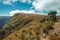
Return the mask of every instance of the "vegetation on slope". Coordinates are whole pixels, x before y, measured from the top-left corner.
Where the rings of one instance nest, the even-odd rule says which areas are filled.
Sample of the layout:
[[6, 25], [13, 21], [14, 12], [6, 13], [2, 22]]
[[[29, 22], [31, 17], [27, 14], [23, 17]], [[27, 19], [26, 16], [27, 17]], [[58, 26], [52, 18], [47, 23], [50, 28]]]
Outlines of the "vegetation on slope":
[[[1, 38], [4, 40], [35, 40], [33, 39], [37, 40], [41, 40], [39, 39], [43, 40], [41, 39], [42, 35], [43, 37], [47, 37], [45, 36], [50, 34], [48, 33], [52, 30], [54, 30], [53, 24], [57, 21], [56, 18], [56, 13], [58, 12], [54, 11], [50, 11], [52, 12], [48, 13], [48, 16], [41, 15], [29, 14], [19, 14], [19, 13], [14, 15], [4, 26], [1, 32], [0, 33], [1, 34], [0, 37]], [[52, 37], [50, 40], [52, 39], [53, 40]], [[3, 33], [5, 34], [2, 34]], [[43, 34], [44, 34], [44, 35], [43, 36]]]

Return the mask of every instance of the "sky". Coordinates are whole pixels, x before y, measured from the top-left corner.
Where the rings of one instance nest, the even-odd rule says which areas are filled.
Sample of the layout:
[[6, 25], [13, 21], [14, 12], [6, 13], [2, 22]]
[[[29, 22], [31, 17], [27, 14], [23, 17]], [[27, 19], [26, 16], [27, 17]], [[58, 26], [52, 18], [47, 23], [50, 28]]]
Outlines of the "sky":
[[60, 0], [0, 0], [0, 16], [12, 16], [16, 13], [22, 13], [35, 14], [45, 14], [45, 15], [49, 13], [47, 12], [53, 11], [57, 11], [57, 15], [60, 15]]

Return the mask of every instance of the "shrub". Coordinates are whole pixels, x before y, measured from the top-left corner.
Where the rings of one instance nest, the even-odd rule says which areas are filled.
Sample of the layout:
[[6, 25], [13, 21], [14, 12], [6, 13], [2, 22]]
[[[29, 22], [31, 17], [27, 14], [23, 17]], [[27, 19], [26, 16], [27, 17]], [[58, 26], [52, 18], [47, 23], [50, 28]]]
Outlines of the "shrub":
[[2, 38], [4, 38], [6, 33], [4, 32], [6, 31], [0, 30], [0, 40], [2, 40]]
[[47, 29], [50, 30], [54, 29], [50, 24], [49, 26], [48, 24]]
[[29, 34], [32, 35], [33, 35], [31, 31]]
[[55, 11], [50, 11], [48, 14], [48, 15], [52, 20], [53, 21], [55, 22], [56, 20], [56, 16], [57, 12]]
[[48, 30], [47, 29], [43, 29], [43, 33], [48, 34]]

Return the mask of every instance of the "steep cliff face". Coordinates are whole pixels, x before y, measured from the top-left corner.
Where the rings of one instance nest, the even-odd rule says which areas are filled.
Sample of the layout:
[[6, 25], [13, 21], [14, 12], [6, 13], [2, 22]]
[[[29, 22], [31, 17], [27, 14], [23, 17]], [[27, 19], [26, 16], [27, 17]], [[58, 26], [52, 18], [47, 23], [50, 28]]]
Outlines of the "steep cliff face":
[[[30, 14], [18, 14], [20, 13], [16, 14], [12, 17], [11, 17], [9, 21], [4, 25], [3, 30], [5, 34], [4, 33], [4, 38], [1, 39], [3, 40], [60, 40], [60, 26], [59, 28], [60, 24], [60, 21], [53, 22], [50, 17], [49, 17], [46, 15]], [[60, 17], [57, 17], [57, 20], [60, 20]]]

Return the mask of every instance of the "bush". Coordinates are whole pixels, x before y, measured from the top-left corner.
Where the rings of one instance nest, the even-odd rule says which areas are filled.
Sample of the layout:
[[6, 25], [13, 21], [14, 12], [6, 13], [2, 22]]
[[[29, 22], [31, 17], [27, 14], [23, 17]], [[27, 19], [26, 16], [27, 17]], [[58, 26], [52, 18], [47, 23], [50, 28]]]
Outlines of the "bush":
[[49, 31], [54, 29], [51, 25], [47, 25], [47, 26], [44, 30], [43, 28], [43, 33], [48, 34], [49, 34]]
[[6, 31], [0, 30], [0, 40], [2, 40], [2, 38], [4, 38], [6, 33], [4, 32]]
[[48, 15], [52, 20], [54, 23], [56, 20], [56, 16], [57, 12], [55, 11], [50, 11], [48, 14]]
[[48, 34], [48, 30], [47, 29], [43, 29], [43, 33]]
[[50, 30], [54, 29], [50, 24], [49, 26], [48, 24], [47, 29]]

